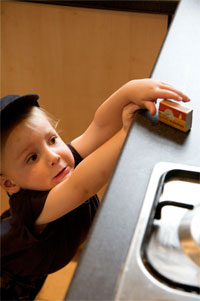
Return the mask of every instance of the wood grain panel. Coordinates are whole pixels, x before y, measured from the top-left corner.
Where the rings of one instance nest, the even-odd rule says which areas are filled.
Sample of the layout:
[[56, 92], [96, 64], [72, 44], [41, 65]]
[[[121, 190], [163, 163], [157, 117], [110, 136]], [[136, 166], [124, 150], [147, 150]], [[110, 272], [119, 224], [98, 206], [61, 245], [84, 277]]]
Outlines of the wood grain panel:
[[167, 31], [167, 15], [146, 14], [127, 12], [99, 10], [93, 9], [19, 2], [6, 1], [1, 3], [1, 40], [1, 95], [12, 94], [39, 93], [40, 97], [40, 104], [60, 119], [61, 136], [68, 141], [82, 133], [91, 120], [96, 109], [108, 96], [124, 83], [129, 80], [149, 76]]

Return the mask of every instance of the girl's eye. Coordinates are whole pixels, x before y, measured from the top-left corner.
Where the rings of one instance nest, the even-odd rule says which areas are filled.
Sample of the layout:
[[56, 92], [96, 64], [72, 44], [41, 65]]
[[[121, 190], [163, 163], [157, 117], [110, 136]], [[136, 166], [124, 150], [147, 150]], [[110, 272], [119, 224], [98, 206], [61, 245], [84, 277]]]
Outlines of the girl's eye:
[[51, 145], [55, 144], [56, 140], [56, 138], [58, 137], [55, 136], [51, 137], [51, 138], [49, 142], [50, 146]]
[[26, 162], [28, 164], [32, 163], [36, 161], [38, 156], [36, 155], [38, 154], [34, 154], [30, 156]]

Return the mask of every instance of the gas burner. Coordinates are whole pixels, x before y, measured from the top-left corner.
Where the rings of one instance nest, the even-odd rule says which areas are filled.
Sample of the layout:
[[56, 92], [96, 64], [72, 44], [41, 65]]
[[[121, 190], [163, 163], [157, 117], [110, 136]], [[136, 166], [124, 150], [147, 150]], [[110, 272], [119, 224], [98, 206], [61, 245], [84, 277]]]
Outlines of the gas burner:
[[[119, 285], [116, 296], [116, 300], [147, 300], [150, 295], [152, 300], [169, 300], [173, 299], [186, 301], [200, 299], [200, 168], [169, 163], [158, 163], [154, 169], [151, 177], [138, 221], [133, 237], [128, 256], [119, 280]], [[141, 287], [144, 289], [137, 289]]]
[[[190, 204], [168, 201], [164, 201], [157, 204], [155, 218], [153, 223], [152, 232], [149, 242], [144, 251], [143, 262], [147, 267], [158, 279], [161, 278], [163, 282], [166, 282], [171, 287], [172, 287], [190, 292], [199, 292], [200, 276], [200, 244], [199, 240], [200, 236], [200, 226], [199, 205], [195, 206]], [[161, 207], [164, 212], [164, 206], [170, 206], [165, 209], [165, 215], [161, 220]]]
[[186, 212], [181, 221], [179, 228], [179, 237], [181, 245], [182, 248], [184, 252], [194, 263], [200, 267], [200, 204], [199, 204], [193, 208], [193, 210]]

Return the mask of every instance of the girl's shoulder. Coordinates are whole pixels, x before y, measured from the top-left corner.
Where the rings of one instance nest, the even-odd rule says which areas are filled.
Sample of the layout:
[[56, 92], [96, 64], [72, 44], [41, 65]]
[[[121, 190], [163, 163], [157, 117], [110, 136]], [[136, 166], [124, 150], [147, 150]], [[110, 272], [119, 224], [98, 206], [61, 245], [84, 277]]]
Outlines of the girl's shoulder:
[[35, 223], [35, 221], [40, 214], [44, 206], [46, 199], [48, 195], [49, 191], [41, 191], [27, 190], [21, 189], [18, 193], [14, 194], [10, 197], [9, 204], [10, 202], [10, 211], [13, 219], [17, 222], [17, 221], [21, 224], [25, 223], [31, 225]]

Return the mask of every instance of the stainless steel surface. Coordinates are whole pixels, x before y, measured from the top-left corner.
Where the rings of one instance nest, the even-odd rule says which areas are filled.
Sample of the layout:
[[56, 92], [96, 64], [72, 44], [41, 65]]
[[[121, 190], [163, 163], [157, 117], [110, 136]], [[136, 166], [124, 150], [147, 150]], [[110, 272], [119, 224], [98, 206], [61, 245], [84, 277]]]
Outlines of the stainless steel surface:
[[200, 204], [196, 205], [193, 210], [189, 211], [186, 212], [181, 221], [178, 232], [181, 245], [182, 248], [184, 252], [194, 263], [200, 267]]
[[[119, 279], [115, 300], [149, 300], [149, 296], [153, 300], [200, 300], [200, 295], [196, 292], [188, 292], [183, 289], [175, 287], [165, 280], [169, 278], [172, 283], [177, 281], [181, 282], [183, 279], [184, 284], [198, 288], [200, 285], [200, 268], [182, 251], [178, 235], [178, 231], [180, 223], [187, 210], [185, 209], [168, 206], [162, 209], [162, 218], [159, 220], [154, 220], [156, 202], [166, 200], [171, 200], [183, 202], [190, 202], [195, 205], [199, 203], [200, 191], [200, 168], [191, 166], [169, 163], [160, 163], [155, 166], [148, 186], [147, 191], [129, 250], [128, 255]], [[198, 173], [199, 182], [188, 179], [176, 179], [166, 182], [163, 188], [162, 178], [164, 174], [174, 170], [179, 170], [179, 174], [183, 171]], [[150, 261], [155, 273], [149, 267], [146, 261]], [[159, 199], [156, 198], [159, 194]]]
[[[180, 286], [185, 285], [199, 288], [200, 284], [200, 268], [186, 255], [189, 253], [194, 255], [196, 259], [198, 255], [197, 248], [193, 249], [195, 242], [191, 243], [193, 239], [190, 234], [191, 224], [188, 223], [191, 222], [195, 210], [190, 210], [172, 206], [167, 206], [162, 208], [162, 218], [159, 220], [154, 220], [153, 225], [153, 232], [150, 238], [150, 240], [146, 248], [146, 259], [154, 270], [162, 277], [166, 277], [168, 281], [179, 283]], [[164, 185], [164, 189], [159, 201], [161, 202], [167, 199], [194, 205], [200, 203], [200, 184], [185, 180], [173, 180], [173, 179], [165, 184]], [[189, 244], [191, 250], [186, 253], [182, 251], [181, 242], [185, 244], [185, 250]], [[187, 221], [183, 222], [184, 217], [189, 214], [190, 218], [188, 216]], [[200, 227], [194, 230], [199, 233]], [[179, 229], [181, 233], [181, 240], [179, 238]]]

